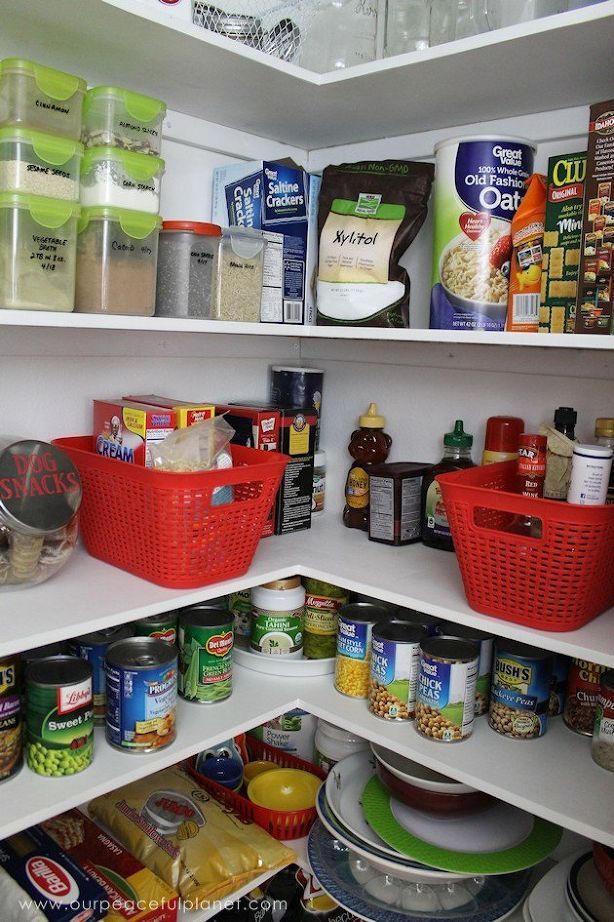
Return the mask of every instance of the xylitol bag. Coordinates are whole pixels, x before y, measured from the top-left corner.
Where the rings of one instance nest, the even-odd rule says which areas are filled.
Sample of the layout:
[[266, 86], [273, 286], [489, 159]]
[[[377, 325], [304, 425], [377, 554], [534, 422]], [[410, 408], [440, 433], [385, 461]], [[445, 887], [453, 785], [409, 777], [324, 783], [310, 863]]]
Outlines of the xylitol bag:
[[410, 277], [398, 262], [417, 234], [425, 219], [435, 166], [428, 163], [386, 160], [331, 166], [324, 170], [319, 200], [319, 266], [317, 284], [317, 324], [323, 325], [375, 326], [405, 328], [409, 326]]

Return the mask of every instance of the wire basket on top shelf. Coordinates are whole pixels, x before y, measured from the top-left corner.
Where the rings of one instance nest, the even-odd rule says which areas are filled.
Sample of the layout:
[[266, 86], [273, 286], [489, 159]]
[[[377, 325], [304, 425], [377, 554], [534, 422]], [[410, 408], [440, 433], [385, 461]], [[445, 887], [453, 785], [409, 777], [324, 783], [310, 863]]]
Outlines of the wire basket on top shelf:
[[193, 0], [193, 23], [215, 33], [239, 42], [285, 61], [298, 63], [301, 46], [317, 5], [303, 0], [241, 0], [217, 0], [213, 3]]

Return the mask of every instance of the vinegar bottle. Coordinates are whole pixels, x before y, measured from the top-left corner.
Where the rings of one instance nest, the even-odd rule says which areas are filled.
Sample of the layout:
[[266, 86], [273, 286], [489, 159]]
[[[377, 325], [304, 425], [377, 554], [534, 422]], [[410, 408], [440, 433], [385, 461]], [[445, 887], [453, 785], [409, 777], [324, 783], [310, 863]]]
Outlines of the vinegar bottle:
[[423, 507], [422, 542], [428, 546], [444, 550], [453, 551], [454, 547], [440, 487], [435, 477], [439, 474], [475, 466], [470, 455], [474, 437], [470, 434], [465, 433], [462, 420], [455, 420], [454, 431], [444, 434], [444, 453], [442, 459], [423, 480]]
[[368, 531], [369, 493], [369, 468], [375, 464], [382, 463], [387, 459], [392, 442], [391, 437], [383, 431], [386, 422], [384, 417], [379, 415], [376, 403], [371, 403], [366, 414], [359, 417], [359, 428], [352, 433], [348, 449], [351, 455], [355, 460], [348, 472], [345, 489], [345, 507], [343, 513], [343, 521], [346, 527]]

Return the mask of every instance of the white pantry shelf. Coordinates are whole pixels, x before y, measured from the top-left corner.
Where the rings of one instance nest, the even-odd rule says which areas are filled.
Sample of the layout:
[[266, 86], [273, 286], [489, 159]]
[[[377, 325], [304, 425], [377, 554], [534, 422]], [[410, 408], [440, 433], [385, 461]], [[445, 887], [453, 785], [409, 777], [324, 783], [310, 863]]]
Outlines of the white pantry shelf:
[[278, 60], [174, 17], [162, 4], [132, 0], [27, 0], [3, 0], [0, 56], [25, 56], [85, 76], [91, 84], [108, 83], [110, 73], [117, 84], [162, 98], [173, 110], [307, 149], [359, 141], [548, 110], [606, 98], [611, 92], [610, 52], [614, 35], [614, 0], [429, 49], [363, 65], [345, 71], [319, 75]]
[[466, 602], [455, 555], [417, 545], [395, 548], [370, 542], [364, 533], [344, 528], [332, 511], [314, 523], [310, 530], [260, 541], [251, 569], [242, 577], [194, 590], [167, 590], [96, 560], [79, 549], [63, 570], [47, 583], [22, 591], [0, 593], [0, 609], [11, 621], [11, 630], [0, 639], [0, 657], [35, 646], [40, 646], [105, 627], [112, 626], [294, 574], [314, 577], [375, 597], [522, 642], [614, 667], [614, 607], [577, 631], [558, 633], [536, 630], [476, 613]]

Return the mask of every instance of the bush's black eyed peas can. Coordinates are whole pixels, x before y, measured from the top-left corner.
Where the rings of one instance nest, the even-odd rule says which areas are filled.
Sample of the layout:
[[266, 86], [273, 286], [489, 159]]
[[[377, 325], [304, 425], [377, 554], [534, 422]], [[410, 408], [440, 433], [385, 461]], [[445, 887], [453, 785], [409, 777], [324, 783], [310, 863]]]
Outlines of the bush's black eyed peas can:
[[496, 641], [489, 714], [489, 724], [496, 732], [514, 739], [530, 739], [540, 737], [546, 732], [547, 726], [551, 681], [553, 666], [553, 655], [539, 649], [509, 640], [501, 639]]
[[229, 697], [232, 692], [232, 654], [234, 638], [233, 629], [233, 614], [219, 609], [197, 606], [180, 611], [178, 627], [179, 664], [179, 694], [188, 701], [206, 704], [219, 702]]
[[413, 719], [415, 715], [416, 692], [420, 653], [420, 643], [426, 639], [427, 634], [420, 626], [403, 620], [395, 619], [378, 623], [373, 627], [371, 647], [369, 703], [369, 711], [376, 716], [385, 720], [403, 721]]
[[339, 613], [334, 685], [337, 691], [348, 696], [365, 699], [369, 697], [370, 676], [371, 637], [373, 625], [384, 620], [391, 615], [386, 607], [365, 602], [356, 602], [344, 606]]
[[94, 721], [96, 725], [104, 725], [106, 718], [106, 673], [105, 660], [108, 647], [115, 642], [133, 635], [132, 626], [126, 625], [118, 627], [106, 629], [71, 639], [68, 643], [69, 654], [90, 662], [92, 668]]
[[177, 639], [177, 623], [178, 613], [175, 611], [168, 612], [159, 614], [138, 620], [134, 624], [134, 634], [137, 636], [152, 637], [160, 640], [172, 645], [176, 645]]
[[94, 718], [93, 710], [92, 664], [76, 657], [60, 655], [31, 661], [26, 668], [26, 746], [28, 766], [37, 773], [44, 776], [60, 777], [77, 773], [90, 766], [93, 755]]
[[23, 763], [23, 733], [21, 695], [21, 662], [17, 655], [0, 660], [0, 782], [9, 779], [19, 771]]
[[177, 652], [176, 648], [158, 639], [149, 637], [133, 637], [113, 643], [108, 649], [106, 660], [107, 683], [106, 688], [107, 707], [106, 728], [107, 741], [113, 746], [124, 751], [137, 752], [147, 752], [156, 751], [171, 744], [176, 736], [177, 664]]
[[479, 658], [477, 646], [468, 641], [444, 637], [431, 637], [421, 644], [420, 665], [416, 704], [416, 729], [422, 735], [441, 742], [458, 742], [470, 736], [473, 727], [475, 704], [475, 692]]
[[475, 709], [474, 716], [478, 717], [487, 713], [489, 709], [494, 640], [493, 636], [473, 628], [442, 621], [439, 628], [440, 636], [462, 639], [473, 643], [477, 646], [479, 653], [479, 660], [476, 684]]

